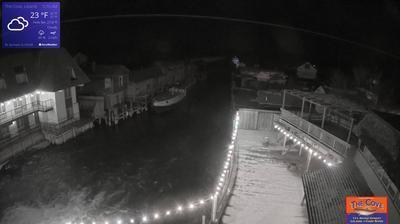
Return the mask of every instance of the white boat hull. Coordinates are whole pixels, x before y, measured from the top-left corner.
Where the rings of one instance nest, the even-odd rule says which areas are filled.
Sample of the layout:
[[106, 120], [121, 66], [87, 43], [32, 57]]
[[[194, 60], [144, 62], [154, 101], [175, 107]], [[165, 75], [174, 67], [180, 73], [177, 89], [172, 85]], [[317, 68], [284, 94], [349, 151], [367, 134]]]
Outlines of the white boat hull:
[[160, 100], [154, 101], [153, 100], [152, 107], [156, 112], [162, 112], [170, 110], [177, 106], [185, 97], [187, 95], [183, 93], [180, 93], [170, 98], [164, 100]]

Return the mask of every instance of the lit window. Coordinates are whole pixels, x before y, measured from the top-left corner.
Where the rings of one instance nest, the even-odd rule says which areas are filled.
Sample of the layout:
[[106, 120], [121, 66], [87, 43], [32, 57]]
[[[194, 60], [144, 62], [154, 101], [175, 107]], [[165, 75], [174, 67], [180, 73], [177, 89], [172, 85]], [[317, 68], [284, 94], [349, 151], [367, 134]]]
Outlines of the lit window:
[[0, 113], [4, 113], [6, 111], [5, 104], [4, 103], [0, 103]]

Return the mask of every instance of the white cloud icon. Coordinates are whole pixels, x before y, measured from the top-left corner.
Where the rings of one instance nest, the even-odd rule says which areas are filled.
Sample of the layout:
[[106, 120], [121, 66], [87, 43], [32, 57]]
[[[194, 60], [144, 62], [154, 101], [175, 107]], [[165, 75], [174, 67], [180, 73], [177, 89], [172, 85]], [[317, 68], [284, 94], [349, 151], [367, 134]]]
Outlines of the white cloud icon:
[[7, 24], [7, 26], [8, 30], [13, 31], [20, 31], [25, 30], [23, 29], [29, 25], [29, 22], [22, 17], [18, 17], [13, 19]]
[[16, 18], [20, 21], [20, 22], [24, 24], [24, 28], [26, 28], [29, 24], [29, 22], [28, 21], [23, 18], [25, 17], [20, 17], [22, 16]]

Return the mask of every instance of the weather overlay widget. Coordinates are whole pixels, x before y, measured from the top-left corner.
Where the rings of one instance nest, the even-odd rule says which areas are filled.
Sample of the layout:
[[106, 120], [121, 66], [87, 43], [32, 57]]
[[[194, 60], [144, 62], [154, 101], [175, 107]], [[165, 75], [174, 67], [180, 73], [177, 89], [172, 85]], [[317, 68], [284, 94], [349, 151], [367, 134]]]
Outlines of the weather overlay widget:
[[2, 2], [2, 44], [3, 48], [60, 48], [60, 2]]

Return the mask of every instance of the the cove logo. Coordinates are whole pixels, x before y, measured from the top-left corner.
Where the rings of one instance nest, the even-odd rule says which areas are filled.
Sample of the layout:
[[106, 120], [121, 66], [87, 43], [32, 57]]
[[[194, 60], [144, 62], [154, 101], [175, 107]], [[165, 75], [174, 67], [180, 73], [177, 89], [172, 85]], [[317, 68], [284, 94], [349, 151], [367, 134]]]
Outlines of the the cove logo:
[[388, 222], [387, 213], [388, 215], [387, 201], [387, 197], [346, 197], [346, 223], [351, 224], [378, 223], [387, 224]]

